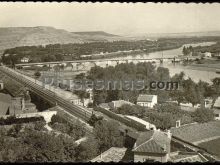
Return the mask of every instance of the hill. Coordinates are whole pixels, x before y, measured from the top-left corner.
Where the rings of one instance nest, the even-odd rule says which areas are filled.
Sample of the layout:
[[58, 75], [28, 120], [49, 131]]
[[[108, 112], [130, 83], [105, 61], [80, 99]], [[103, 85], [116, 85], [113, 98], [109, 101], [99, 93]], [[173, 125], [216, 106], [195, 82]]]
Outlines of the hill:
[[81, 33], [83, 32], [76, 33], [72, 33], [62, 29], [58, 29], [51, 27], [40, 26], [36, 27], [16, 27], [0, 28], [0, 52], [5, 49], [10, 48], [21, 46], [43, 45], [61, 43], [59, 44], [75, 43], [79, 43], [97, 41], [109, 41], [116, 40], [114, 35], [108, 33], [102, 32], [96, 32], [88, 33], [90, 32]]
[[72, 32], [75, 34], [85, 35], [90, 36], [100, 36], [115, 37], [119, 35], [116, 35], [104, 32], [105, 31], [87, 31], [83, 32]]

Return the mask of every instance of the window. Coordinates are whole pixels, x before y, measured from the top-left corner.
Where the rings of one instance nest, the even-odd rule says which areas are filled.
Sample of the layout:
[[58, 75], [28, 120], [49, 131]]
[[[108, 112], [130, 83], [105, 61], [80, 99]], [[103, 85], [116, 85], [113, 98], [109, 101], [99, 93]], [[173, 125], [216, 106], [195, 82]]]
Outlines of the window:
[[215, 114], [215, 117], [219, 117], [219, 114]]

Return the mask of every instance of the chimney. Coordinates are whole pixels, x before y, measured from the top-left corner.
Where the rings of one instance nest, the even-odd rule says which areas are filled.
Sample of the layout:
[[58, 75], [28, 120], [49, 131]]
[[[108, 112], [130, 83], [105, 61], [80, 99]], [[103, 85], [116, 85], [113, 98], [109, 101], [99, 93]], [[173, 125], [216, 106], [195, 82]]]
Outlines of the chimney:
[[167, 130], [167, 135], [170, 140], [172, 136], [172, 135], [170, 131], [171, 130]]
[[176, 128], [178, 128], [182, 125], [181, 124], [180, 120], [177, 120], [176, 123]]

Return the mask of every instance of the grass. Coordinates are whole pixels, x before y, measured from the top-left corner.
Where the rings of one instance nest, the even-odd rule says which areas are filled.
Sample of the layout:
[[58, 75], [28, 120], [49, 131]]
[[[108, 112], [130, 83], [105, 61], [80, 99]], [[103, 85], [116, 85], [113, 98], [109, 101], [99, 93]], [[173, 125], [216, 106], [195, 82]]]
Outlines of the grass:
[[220, 138], [213, 140], [199, 144], [200, 147], [205, 148], [208, 152], [213, 154], [219, 157], [220, 159]]

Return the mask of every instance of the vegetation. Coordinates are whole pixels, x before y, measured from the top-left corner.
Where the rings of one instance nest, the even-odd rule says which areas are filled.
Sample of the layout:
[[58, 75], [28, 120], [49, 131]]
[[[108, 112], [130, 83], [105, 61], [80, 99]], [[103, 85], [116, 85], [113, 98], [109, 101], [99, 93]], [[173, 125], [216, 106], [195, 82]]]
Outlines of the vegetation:
[[9, 116], [8, 118], [4, 119], [5, 118], [0, 118], [0, 125], [4, 125], [17, 124], [27, 123], [39, 121], [44, 121], [44, 118], [42, 117], [38, 117], [22, 118], [17, 118], [14, 116]]
[[[128, 51], [131, 50], [139, 50], [139, 53], [144, 52], [148, 53], [150, 52], [176, 48], [181, 47], [183, 44], [195, 42], [215, 41], [219, 41], [219, 37], [193, 37], [191, 38], [161, 38], [156, 41], [143, 40], [133, 41], [124, 41], [102, 42], [97, 42], [68, 44], [58, 44], [42, 46], [27, 46], [17, 47], [5, 50], [2, 57], [2, 62], [6, 64], [14, 66], [14, 64], [19, 63], [23, 57], [30, 57], [30, 62], [41, 62], [60, 61], [65, 60], [66, 57], [69, 60], [74, 60], [81, 59], [80, 55], [85, 55], [98, 54], [108, 52]], [[122, 52], [114, 55], [128, 55]]]
[[72, 122], [70, 123], [66, 121], [66, 120], [61, 117], [57, 115], [53, 115], [55, 116], [52, 116], [51, 121], [49, 124], [53, 129], [68, 135], [74, 138], [74, 140], [77, 140], [85, 136], [86, 133], [85, 126], [83, 123], [78, 120], [77, 119], [74, 123]]

